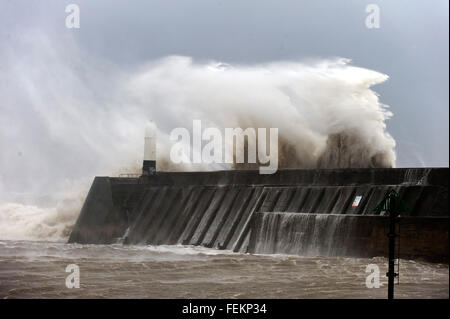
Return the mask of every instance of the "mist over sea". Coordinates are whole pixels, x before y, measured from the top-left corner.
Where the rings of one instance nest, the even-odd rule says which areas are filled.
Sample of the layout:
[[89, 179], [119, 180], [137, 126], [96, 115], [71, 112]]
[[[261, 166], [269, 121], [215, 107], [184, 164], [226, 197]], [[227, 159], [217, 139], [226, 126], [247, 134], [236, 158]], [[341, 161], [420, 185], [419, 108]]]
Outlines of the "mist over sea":
[[38, 29], [25, 30], [2, 45], [6, 48], [0, 51], [0, 61], [4, 62], [0, 76], [1, 114], [7, 114], [7, 120], [0, 119], [0, 239], [17, 240], [56, 240], [69, 236], [94, 176], [116, 176], [122, 173], [140, 173], [145, 126], [151, 121], [155, 122], [157, 135], [157, 171], [189, 171], [229, 169], [234, 165], [210, 164], [174, 164], [169, 155], [174, 142], [169, 139], [171, 131], [176, 128], [191, 130], [195, 119], [201, 120], [203, 128], [216, 128], [223, 132], [224, 128], [278, 128], [279, 168], [396, 167], [395, 141], [388, 131], [386, 122], [394, 113], [384, 104], [376, 91], [376, 86], [388, 80], [387, 74], [355, 65], [345, 57], [316, 58], [301, 60], [277, 60], [261, 63], [229, 64], [225, 61], [199, 60], [189, 56], [169, 55], [130, 66], [118, 65], [87, 50], [70, 36], [55, 41], [55, 35]]

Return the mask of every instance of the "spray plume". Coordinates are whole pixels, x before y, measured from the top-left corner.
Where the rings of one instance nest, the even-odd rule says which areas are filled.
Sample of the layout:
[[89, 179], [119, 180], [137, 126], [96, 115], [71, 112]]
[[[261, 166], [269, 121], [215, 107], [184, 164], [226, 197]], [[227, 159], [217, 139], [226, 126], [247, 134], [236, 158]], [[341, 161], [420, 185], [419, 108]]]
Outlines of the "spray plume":
[[127, 69], [95, 57], [76, 46], [74, 40], [55, 42], [44, 32], [21, 32], [10, 42], [1, 44], [0, 93], [3, 101], [0, 105], [0, 168], [0, 238], [54, 239], [64, 237], [74, 222], [93, 176], [123, 173], [139, 173], [141, 169], [144, 129], [150, 119], [158, 125], [157, 170], [208, 170], [228, 167], [201, 165], [173, 165], [168, 156], [172, 143], [169, 139], [170, 130], [177, 127], [191, 128], [193, 119], [200, 119], [207, 127], [279, 128], [279, 167], [300, 168], [368, 167], [395, 167], [395, 142], [386, 130], [386, 121], [391, 115], [371, 87], [386, 80], [387, 76], [378, 72], [353, 66], [345, 59], [331, 59], [305, 63], [284, 61], [254, 65], [229, 65], [213, 61], [198, 63], [188, 57], [172, 56]]

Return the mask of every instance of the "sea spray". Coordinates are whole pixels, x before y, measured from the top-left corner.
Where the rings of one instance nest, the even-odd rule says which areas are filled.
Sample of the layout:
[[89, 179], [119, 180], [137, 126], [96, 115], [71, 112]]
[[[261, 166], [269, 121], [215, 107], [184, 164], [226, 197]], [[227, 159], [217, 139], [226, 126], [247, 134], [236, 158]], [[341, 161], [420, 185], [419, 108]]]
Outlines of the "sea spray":
[[[84, 51], [69, 37], [56, 41], [49, 34], [36, 30], [24, 32], [1, 45], [0, 56], [0, 92], [2, 99], [0, 106], [0, 179], [1, 229], [0, 238], [34, 238], [47, 239], [62, 238], [67, 235], [66, 226], [74, 223], [81, 206], [80, 196], [87, 193], [89, 183], [94, 176], [139, 172], [142, 155], [144, 127], [150, 119], [158, 126], [157, 170], [204, 170], [242, 168], [238, 165], [176, 165], [170, 161], [169, 154], [172, 143], [169, 139], [170, 131], [177, 127], [190, 128], [193, 119], [201, 119], [208, 127], [279, 128], [279, 168], [395, 167], [395, 142], [386, 130], [386, 120], [392, 115], [370, 87], [386, 80], [387, 76], [378, 72], [350, 65], [350, 60], [339, 58], [305, 63], [298, 61], [285, 61], [248, 65], [229, 65], [215, 61], [197, 62], [190, 57], [171, 56], [133, 67], [120, 67]], [[68, 201], [79, 203], [68, 213], [64, 207]], [[83, 187], [73, 187], [82, 181]]]

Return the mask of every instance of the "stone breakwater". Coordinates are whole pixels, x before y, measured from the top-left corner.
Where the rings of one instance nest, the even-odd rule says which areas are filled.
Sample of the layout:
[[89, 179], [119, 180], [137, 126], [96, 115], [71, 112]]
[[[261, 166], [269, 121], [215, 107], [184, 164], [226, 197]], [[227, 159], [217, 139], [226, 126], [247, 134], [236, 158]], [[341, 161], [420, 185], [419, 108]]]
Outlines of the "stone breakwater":
[[376, 213], [374, 209], [389, 189], [394, 188], [407, 204], [409, 210], [401, 215], [399, 225], [401, 258], [448, 262], [448, 168], [372, 168], [360, 169], [281, 170], [272, 175], [259, 175], [257, 171], [173, 172], [160, 172], [147, 178], [96, 177], [94, 181], [69, 239], [69, 243], [100, 244], [117, 243], [151, 245], [169, 245], [173, 244], [194, 245], [240, 252], [274, 254], [278, 253], [311, 256], [345, 256], [366, 257], [385, 256], [387, 252], [387, 218]]

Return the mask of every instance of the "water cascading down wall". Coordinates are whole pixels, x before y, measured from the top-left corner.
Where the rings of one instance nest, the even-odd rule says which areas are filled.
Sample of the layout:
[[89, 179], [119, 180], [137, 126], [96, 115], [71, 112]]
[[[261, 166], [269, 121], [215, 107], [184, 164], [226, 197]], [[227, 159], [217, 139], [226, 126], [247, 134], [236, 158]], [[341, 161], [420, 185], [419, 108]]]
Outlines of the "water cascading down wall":
[[390, 188], [396, 190], [407, 204], [409, 211], [401, 214], [399, 225], [401, 258], [423, 259], [448, 263], [448, 168], [411, 168], [383, 169], [370, 169], [281, 170], [272, 175], [259, 175], [257, 171], [176, 172], [160, 172], [147, 178], [128, 178], [96, 177], [69, 239], [69, 243], [102, 244], [117, 243], [151, 245], [169, 245], [174, 244], [195, 245], [246, 253], [272, 254], [277, 253], [310, 256], [349, 256], [370, 257], [387, 255], [387, 242], [388, 222], [387, 217], [373, 211]]

